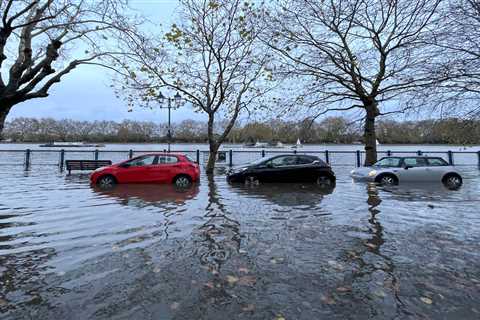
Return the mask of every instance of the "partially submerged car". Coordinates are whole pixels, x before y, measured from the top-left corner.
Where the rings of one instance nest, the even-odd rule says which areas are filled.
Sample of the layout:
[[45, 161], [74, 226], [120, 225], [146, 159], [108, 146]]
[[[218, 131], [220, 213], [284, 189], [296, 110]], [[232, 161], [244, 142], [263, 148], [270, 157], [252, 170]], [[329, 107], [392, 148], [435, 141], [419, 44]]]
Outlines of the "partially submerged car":
[[199, 165], [185, 155], [181, 154], [161, 153], [147, 154], [109, 166], [100, 168], [94, 171], [90, 177], [91, 183], [102, 188], [110, 188], [117, 184], [130, 183], [172, 183], [179, 187], [187, 187], [199, 180], [200, 172]]
[[418, 156], [420, 157], [385, 157], [381, 159], [371, 167], [363, 167], [351, 171], [351, 177], [356, 180], [362, 180], [374, 182], [384, 185], [396, 185], [402, 182], [427, 182], [436, 181], [441, 182], [449, 189], [459, 189], [463, 183], [462, 176], [455, 168], [440, 157]]
[[316, 156], [306, 155], [286, 154], [288, 155], [280, 155], [262, 158], [256, 161], [231, 169], [227, 175], [228, 182], [236, 182], [250, 184], [254, 184], [276, 182], [281, 182], [298, 183], [307, 182], [330, 186], [335, 184], [336, 178], [334, 173], [329, 165]]

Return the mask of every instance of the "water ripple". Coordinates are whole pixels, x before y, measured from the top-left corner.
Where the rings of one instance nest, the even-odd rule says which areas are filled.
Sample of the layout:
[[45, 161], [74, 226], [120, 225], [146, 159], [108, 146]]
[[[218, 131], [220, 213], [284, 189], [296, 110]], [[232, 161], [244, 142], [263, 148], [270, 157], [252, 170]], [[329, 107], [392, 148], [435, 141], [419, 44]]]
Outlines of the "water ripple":
[[24, 175], [17, 167], [0, 171], [0, 310], [7, 319], [36, 318], [105, 319], [110, 318], [217, 319], [234, 318], [257, 319], [310, 319], [314, 318], [345, 319], [352, 318], [377, 319], [455, 318], [478, 319], [480, 300], [480, 216], [477, 211], [480, 200], [480, 175], [478, 170], [465, 168], [465, 185], [458, 191], [450, 191], [439, 185], [405, 185], [389, 188], [353, 182], [348, 178], [348, 168], [337, 168], [338, 181], [334, 190], [305, 185], [263, 185], [257, 186], [229, 185], [221, 175], [213, 180], [203, 176], [200, 184], [188, 190], [177, 190], [171, 186], [145, 185], [119, 186], [109, 192], [89, 187], [87, 175], [64, 176], [50, 168], [37, 168]]

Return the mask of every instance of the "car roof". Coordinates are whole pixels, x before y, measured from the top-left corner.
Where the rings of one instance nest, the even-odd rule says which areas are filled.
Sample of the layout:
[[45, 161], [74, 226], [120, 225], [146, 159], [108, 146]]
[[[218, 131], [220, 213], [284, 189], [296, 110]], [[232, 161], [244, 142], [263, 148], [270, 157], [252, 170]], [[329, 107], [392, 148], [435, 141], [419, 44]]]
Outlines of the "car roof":
[[387, 156], [382, 158], [382, 159], [389, 158], [402, 158], [400, 159], [407, 158], [414, 158], [431, 159], [443, 159], [442, 157], [438, 156]]
[[139, 154], [139, 155], [135, 157], [148, 156], [177, 156], [184, 157], [185, 155], [186, 154], [176, 153], [172, 153], [158, 152], [155, 152], [151, 153]]

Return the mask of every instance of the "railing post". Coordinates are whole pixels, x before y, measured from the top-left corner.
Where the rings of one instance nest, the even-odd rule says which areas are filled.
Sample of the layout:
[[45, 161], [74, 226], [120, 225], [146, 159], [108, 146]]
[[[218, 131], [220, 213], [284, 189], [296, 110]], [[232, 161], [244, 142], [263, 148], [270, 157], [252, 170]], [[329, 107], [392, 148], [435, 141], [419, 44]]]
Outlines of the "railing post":
[[453, 153], [452, 151], [448, 151], [448, 157], [449, 163], [450, 165], [454, 165], [454, 160]]
[[28, 171], [30, 169], [31, 157], [31, 151], [30, 149], [26, 149], [25, 158], [25, 171]]
[[357, 150], [356, 153], [356, 163], [357, 167], [361, 167], [361, 154], [359, 150]]
[[61, 149], [60, 154], [60, 158], [59, 167], [61, 172], [63, 172], [64, 168], [65, 154], [65, 150], [63, 149]]
[[99, 151], [97, 148], [94, 153], [94, 160], [98, 161], [99, 157]]
[[477, 152], [478, 160], [478, 167], [480, 170], [480, 151]]
[[263, 159], [266, 155], [265, 156], [265, 151], [263, 148], [261, 152], [262, 157]]
[[198, 148], [196, 151], [196, 160], [197, 164], [200, 164], [200, 151]]
[[229, 153], [229, 166], [232, 167], [233, 165], [233, 152], [230, 148]]
[[129, 159], [132, 159], [133, 157], [133, 151], [131, 148], [129, 151]]
[[422, 156], [422, 154], [423, 154], [421, 150], [418, 150], [417, 153], [418, 156]]
[[387, 152], [387, 156], [391, 156], [392, 154], [392, 153], [389, 149]]
[[329, 153], [329, 151], [327, 150], [325, 150], [325, 160], [327, 164], [330, 164]]

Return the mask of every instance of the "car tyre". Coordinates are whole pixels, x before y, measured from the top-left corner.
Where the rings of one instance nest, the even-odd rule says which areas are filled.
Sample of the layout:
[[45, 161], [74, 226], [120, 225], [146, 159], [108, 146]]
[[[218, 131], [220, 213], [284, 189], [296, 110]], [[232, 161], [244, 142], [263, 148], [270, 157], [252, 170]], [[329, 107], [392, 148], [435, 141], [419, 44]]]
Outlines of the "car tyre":
[[452, 190], [456, 190], [460, 188], [462, 186], [463, 182], [463, 181], [460, 175], [452, 173], [451, 174], [447, 174], [443, 179], [442, 181], [445, 186], [449, 189]]
[[106, 175], [101, 177], [97, 180], [97, 186], [102, 189], [112, 189], [117, 183], [116, 178], [110, 175]]
[[321, 175], [317, 177], [316, 181], [317, 185], [319, 185], [323, 187], [330, 187], [334, 186], [335, 182], [333, 178], [327, 175]]
[[251, 175], [249, 175], [245, 177], [245, 184], [248, 185], [259, 185], [260, 183], [259, 179], [255, 176]]
[[391, 174], [384, 174], [380, 176], [375, 181], [379, 183], [379, 184], [385, 186], [389, 186], [398, 185], [398, 178]]
[[175, 178], [173, 182], [176, 187], [181, 188], [187, 188], [191, 186], [192, 182], [191, 178], [188, 176], [184, 175], [180, 175]]

